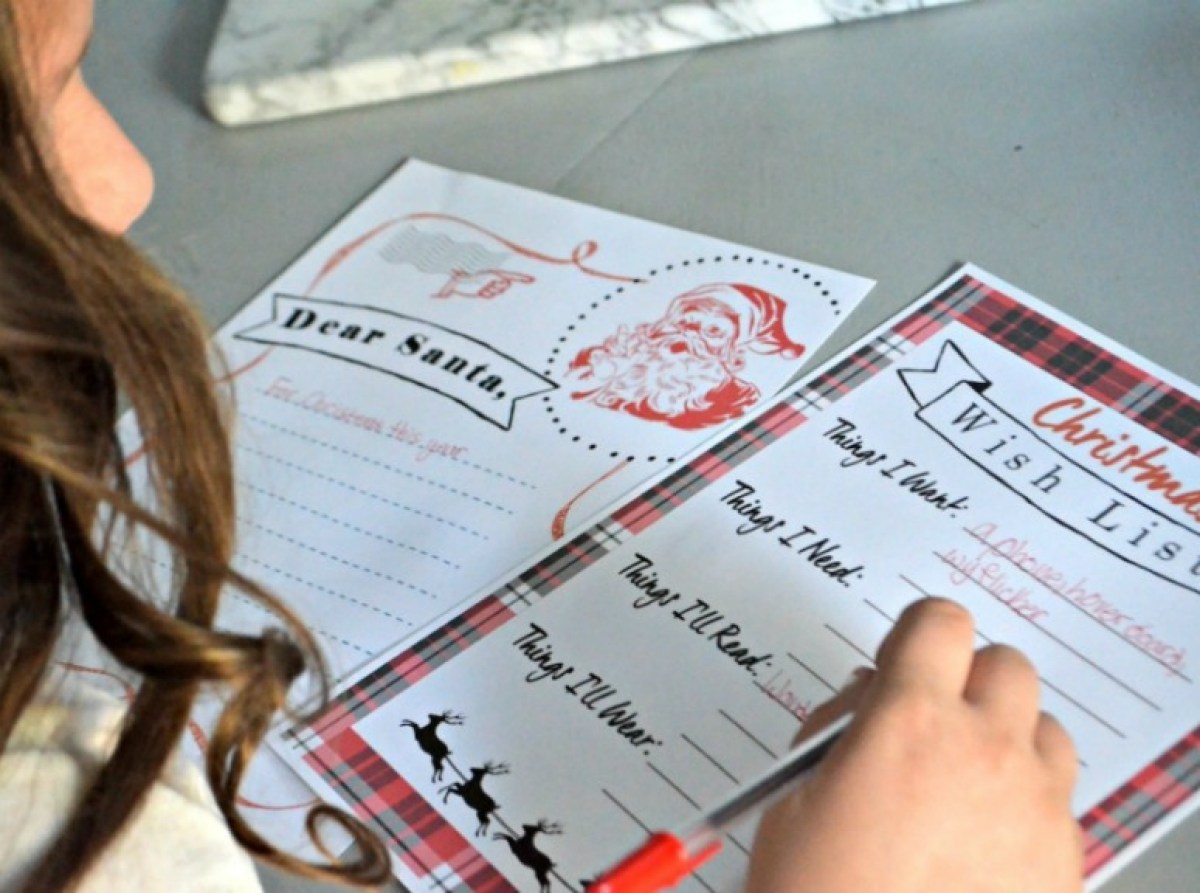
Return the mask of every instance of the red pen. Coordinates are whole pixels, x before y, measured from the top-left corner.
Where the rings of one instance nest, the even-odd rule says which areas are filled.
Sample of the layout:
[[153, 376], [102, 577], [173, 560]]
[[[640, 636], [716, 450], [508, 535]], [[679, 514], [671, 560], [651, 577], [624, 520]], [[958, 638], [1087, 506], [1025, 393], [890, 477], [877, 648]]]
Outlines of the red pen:
[[791, 752], [753, 781], [734, 792], [718, 805], [674, 832], [661, 831], [653, 833], [645, 843], [588, 885], [588, 893], [653, 893], [672, 888], [721, 850], [721, 839], [729, 828], [750, 813], [764, 810], [789, 790], [820, 762], [836, 742], [851, 720], [851, 715], [847, 714]]

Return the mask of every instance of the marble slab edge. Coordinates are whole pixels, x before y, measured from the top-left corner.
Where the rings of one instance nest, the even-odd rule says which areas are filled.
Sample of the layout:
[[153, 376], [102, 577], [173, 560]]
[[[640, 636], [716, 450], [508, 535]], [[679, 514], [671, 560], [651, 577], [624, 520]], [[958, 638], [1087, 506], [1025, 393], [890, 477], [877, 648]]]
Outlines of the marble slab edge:
[[708, 0], [702, 3], [673, 0], [628, 0], [621, 2], [563, 0], [531, 6], [521, 0], [334, 0], [229, 0], [216, 34], [205, 73], [204, 102], [214, 120], [228, 126], [254, 124], [641, 57], [957, 3], [965, 0]]

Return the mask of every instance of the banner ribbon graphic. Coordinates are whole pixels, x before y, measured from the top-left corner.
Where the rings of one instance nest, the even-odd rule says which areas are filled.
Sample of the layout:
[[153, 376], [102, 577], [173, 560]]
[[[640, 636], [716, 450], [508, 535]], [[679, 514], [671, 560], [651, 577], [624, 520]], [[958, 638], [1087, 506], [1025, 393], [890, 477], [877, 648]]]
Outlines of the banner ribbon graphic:
[[901, 369], [897, 373], [918, 409], [915, 417], [968, 460], [1044, 515], [1121, 560], [1194, 593], [1200, 594], [1200, 533], [1159, 511], [1058, 450], [1037, 432], [986, 396], [992, 382], [975, 368], [954, 341], [946, 341], [932, 369]]
[[481, 418], [507, 431], [512, 429], [517, 401], [556, 389], [558, 385], [480, 340], [415, 317], [372, 307], [276, 293], [271, 319], [235, 334], [238, 339], [305, 350], [403, 379], [458, 403]]

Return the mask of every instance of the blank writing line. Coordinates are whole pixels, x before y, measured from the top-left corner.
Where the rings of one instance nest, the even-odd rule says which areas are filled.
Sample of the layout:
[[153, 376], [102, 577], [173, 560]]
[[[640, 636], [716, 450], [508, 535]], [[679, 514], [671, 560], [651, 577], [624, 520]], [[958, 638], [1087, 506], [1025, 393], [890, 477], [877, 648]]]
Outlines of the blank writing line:
[[727, 840], [731, 843], [748, 858], [750, 856], [750, 852], [749, 848], [730, 833], [725, 835]]
[[377, 532], [363, 528], [307, 505], [264, 489], [248, 482], [238, 481], [239, 486], [353, 532], [385, 543], [396, 548], [412, 552], [441, 563], [455, 570], [461, 570], [461, 565], [438, 555], [412, 545], [392, 539]]
[[[314, 625], [311, 621], [305, 619], [305, 625], [308, 630], [337, 643], [355, 650], [366, 656], [372, 656], [373, 652], [338, 634]], [[264, 606], [235, 591], [233, 595], [234, 599], [248, 607], [259, 611], [274, 620], [278, 619], [274, 613]], [[340, 678], [333, 681], [341, 681]]]
[[757, 746], [765, 753], [776, 760], [779, 756], [769, 747], [754, 735], [743, 725], [723, 709], [719, 709], [718, 712], [722, 717], [736, 728], [748, 739]]
[[688, 735], [681, 733], [681, 738], [723, 775], [735, 784], [739, 784], [739, 779], [730, 772], [726, 767], [692, 739]]
[[401, 587], [407, 588], [431, 598], [438, 599], [439, 595], [417, 585], [395, 577], [377, 569], [354, 562], [294, 537], [252, 521], [242, 521], [245, 526], [254, 528], [270, 536], [287, 543], [299, 549], [345, 567], [353, 569]]
[[901, 574], [899, 578], [923, 596], [927, 598], [938, 597], [933, 593], [926, 590], [914, 581], [905, 575]]
[[647, 767], [658, 776], [682, 798], [695, 809], [699, 811], [702, 806], [690, 796], [675, 782], [661, 770], [652, 763], [647, 762]]
[[629, 808], [612, 793], [608, 789], [602, 788], [601, 792], [607, 798], [623, 813], [643, 831], [649, 834], [651, 829]]
[[883, 609], [869, 599], [865, 598], [863, 600], [866, 605], [871, 609], [893, 624], [896, 622], [896, 618], [893, 617]]
[[798, 665], [824, 686], [832, 693], [836, 693], [837, 689], [814, 670], [806, 663], [792, 653], [788, 652], [787, 657]]
[[1127, 736], [1119, 729], [1058, 687], [1049, 681], [1043, 676], [1038, 676], [1044, 685], [1075, 706], [1094, 720], [1108, 729], [1114, 734], [1122, 739], [1126, 739]]
[[511, 515], [515, 514], [514, 510], [432, 478], [412, 472], [313, 437], [243, 411], [241, 416], [280, 433], [317, 445], [376, 467], [480, 504], [492, 509]]
[[447, 519], [399, 502], [349, 483], [282, 458], [238, 443], [237, 448], [243, 451], [334, 485], [341, 488], [391, 506], [397, 509], [423, 517], [484, 540], [491, 538], [487, 535]]
[[[1009, 606], [1004, 605], [1015, 615], [1097, 672], [1156, 711], [1161, 712], [1160, 706], [1124, 681], [1056, 635], [1030, 618], [1022, 615]], [[988, 595], [999, 600], [987, 587], [968, 573], [961, 570], [942, 554], [936, 552], [932, 553], [948, 567], [964, 576], [964, 578]]]
[[869, 663], [873, 665], [875, 660], [869, 654], [843, 634], [826, 622], [824, 625], [826, 629], [864, 658]]

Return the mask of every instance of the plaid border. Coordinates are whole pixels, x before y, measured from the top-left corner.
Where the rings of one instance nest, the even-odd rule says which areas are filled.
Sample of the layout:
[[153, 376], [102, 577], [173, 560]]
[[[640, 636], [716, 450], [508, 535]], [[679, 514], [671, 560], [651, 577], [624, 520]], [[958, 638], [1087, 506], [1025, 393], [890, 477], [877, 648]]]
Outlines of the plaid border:
[[[741, 463], [800, 426], [810, 414], [826, 409], [956, 320], [1191, 453], [1200, 452], [1200, 402], [1116, 356], [1082, 336], [971, 276], [963, 275], [891, 327], [724, 438], [705, 453], [620, 507], [607, 519], [584, 532], [343, 692], [312, 725], [290, 729], [284, 736], [310, 766], [349, 802], [362, 819], [375, 823], [399, 849], [409, 870], [447, 890], [487, 893], [511, 889], [478, 852], [353, 731], [352, 725], [633, 537], [649, 527]], [[1200, 731], [1195, 730], [1083, 817], [1087, 849], [1086, 872], [1091, 875], [1200, 788]]]
[[979, 281], [963, 277], [988, 299], [978, 302], [962, 319], [963, 323], [1065, 382], [1192, 454], [1200, 453], [1200, 401], [1115, 355], [1095, 343]]
[[516, 893], [516, 889], [449, 824], [442, 819], [433, 807], [353, 730], [348, 730], [331, 741], [330, 747], [311, 752], [305, 758], [305, 762], [324, 777], [353, 807], [360, 818], [373, 824], [392, 845], [402, 862], [416, 875], [427, 878], [448, 891], [462, 886], [480, 893]]
[[1200, 788], [1200, 728], [1199, 726], [1087, 814], [1081, 821], [1085, 836], [1085, 871], [1089, 876], [1106, 864], [1169, 813], [1180, 806]]

